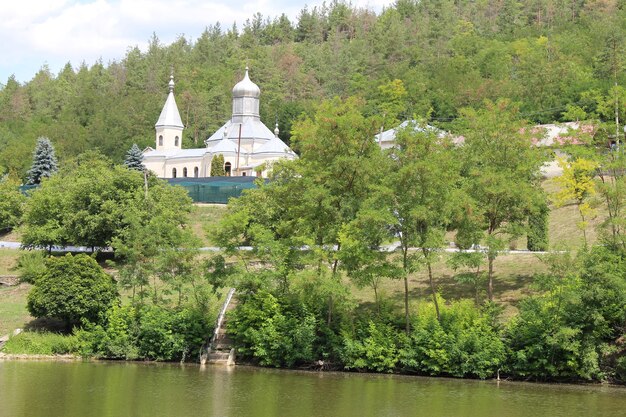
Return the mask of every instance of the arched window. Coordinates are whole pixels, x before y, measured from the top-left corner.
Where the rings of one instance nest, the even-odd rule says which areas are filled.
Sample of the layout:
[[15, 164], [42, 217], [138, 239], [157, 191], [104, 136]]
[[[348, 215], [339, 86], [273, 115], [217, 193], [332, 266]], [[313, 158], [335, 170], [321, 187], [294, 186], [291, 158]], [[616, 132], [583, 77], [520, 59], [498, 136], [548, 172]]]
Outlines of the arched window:
[[158, 140], [158, 144], [159, 146], [163, 146], [163, 136], [161, 135], [159, 135]]
[[177, 176], [177, 172], [176, 168], [173, 168], [172, 171], [172, 178], [176, 178]]
[[199, 174], [199, 169], [198, 167], [194, 167], [194, 177], [197, 178], [198, 178]]
[[184, 167], [183, 170], [183, 177], [187, 178], [186, 177], [188, 176], [188, 172], [186, 167]]
[[225, 174], [226, 176], [230, 176], [231, 174], [231, 164], [230, 162], [226, 162], [225, 165]]
[[173, 145], [178, 146], [179, 146], [179, 138], [177, 135], [175, 138], [175, 144]]

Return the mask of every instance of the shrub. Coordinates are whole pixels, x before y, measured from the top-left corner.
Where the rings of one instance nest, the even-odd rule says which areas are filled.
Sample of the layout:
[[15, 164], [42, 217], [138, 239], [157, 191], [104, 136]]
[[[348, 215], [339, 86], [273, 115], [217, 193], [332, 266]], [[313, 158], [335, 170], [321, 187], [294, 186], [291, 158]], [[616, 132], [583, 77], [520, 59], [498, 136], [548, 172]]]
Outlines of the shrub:
[[27, 306], [30, 313], [35, 317], [47, 317], [61, 319], [69, 330], [72, 327], [81, 325], [84, 321], [99, 323], [103, 321], [106, 311], [111, 307], [118, 297], [114, 280], [100, 267], [94, 259], [84, 254], [73, 256], [68, 253], [65, 257], [53, 258], [48, 258], [45, 263], [46, 269], [43, 274], [35, 278], [35, 284], [28, 296]]
[[137, 341], [139, 333], [137, 313], [135, 308], [131, 306], [114, 306], [106, 313], [106, 326], [98, 325], [92, 325], [76, 331], [77, 336], [81, 342], [81, 355], [89, 357], [93, 356], [110, 359], [120, 359], [131, 360], [139, 358], [139, 351], [137, 345]]
[[370, 320], [365, 328], [357, 331], [354, 338], [346, 332], [343, 333], [343, 348], [341, 352], [341, 358], [346, 369], [366, 370], [378, 372], [393, 372], [399, 360], [399, 350], [397, 344], [397, 340], [401, 334], [397, 329], [385, 323], [375, 322]]
[[483, 379], [494, 375], [506, 359], [505, 348], [494, 325], [491, 315], [480, 310], [469, 300], [463, 300], [444, 305], [441, 311], [441, 321], [437, 320], [433, 304], [427, 304], [413, 321], [413, 329], [408, 340], [403, 344], [400, 355], [400, 361], [405, 370], [433, 375], [445, 374], [458, 377], [473, 376]]
[[45, 252], [33, 250], [34, 251], [24, 251], [20, 254], [17, 265], [20, 282], [34, 284], [37, 277], [43, 275], [46, 271], [46, 267], [45, 263], [46, 257]]
[[514, 375], [539, 379], [602, 379], [605, 375], [601, 368], [601, 359], [609, 350], [610, 345], [623, 333], [623, 324], [626, 319], [626, 284], [624, 280], [626, 265], [621, 254], [613, 252], [605, 247], [595, 247], [589, 252], [582, 252], [576, 266], [571, 272], [555, 270], [543, 278], [545, 292], [521, 301], [519, 315], [508, 324], [505, 335], [510, 348], [509, 371]]
[[591, 379], [599, 375], [598, 356], [593, 346], [583, 341], [581, 329], [575, 326], [567, 325], [554, 309], [555, 304], [550, 298], [532, 297], [522, 301], [519, 315], [510, 322], [507, 331], [507, 342], [511, 351], [508, 363], [508, 371], [514, 375], [539, 379], [571, 379], [576, 378]]
[[15, 354], [47, 355], [64, 354], [69, 354], [78, 353], [80, 344], [78, 338], [72, 335], [63, 335], [55, 333], [41, 332], [23, 332], [19, 334], [11, 337], [7, 342], [3, 348], [4, 353]]
[[148, 305], [146, 306], [115, 306], [108, 311], [106, 317], [106, 325], [95, 325], [89, 326], [76, 332], [81, 342], [81, 355], [86, 356], [93, 356], [102, 358], [131, 360], [136, 359], [163, 361], [184, 360], [188, 358], [196, 358], [205, 339], [212, 331], [205, 316], [195, 310], [186, 308], [179, 310], [173, 310], [158, 306]]
[[298, 363], [311, 362], [314, 358], [314, 347], [316, 340], [316, 318], [302, 306], [299, 310], [287, 308], [278, 303], [277, 299], [271, 294], [262, 290], [251, 296], [232, 313], [228, 321], [228, 330], [234, 340], [240, 354], [245, 357], [256, 360], [263, 366], [290, 367]]

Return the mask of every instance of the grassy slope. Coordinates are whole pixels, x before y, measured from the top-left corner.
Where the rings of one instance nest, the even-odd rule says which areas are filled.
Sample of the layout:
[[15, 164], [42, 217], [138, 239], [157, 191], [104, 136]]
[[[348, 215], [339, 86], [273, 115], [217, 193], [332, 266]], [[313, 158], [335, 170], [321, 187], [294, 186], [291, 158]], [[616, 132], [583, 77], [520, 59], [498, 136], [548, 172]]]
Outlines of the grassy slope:
[[203, 246], [214, 246], [215, 242], [211, 239], [212, 231], [226, 212], [227, 209], [225, 205], [202, 204], [198, 205], [194, 205], [189, 219], [189, 223], [196, 236], [200, 238]]
[[[504, 315], [509, 316], [515, 314], [516, 306], [520, 299], [532, 292], [531, 282], [534, 274], [546, 272], [547, 268], [539, 256], [531, 254], [503, 254], [497, 258], [494, 264], [494, 298], [505, 307]], [[551, 250], [577, 249], [583, 245], [583, 233], [578, 227], [579, 215], [576, 205], [568, 205], [556, 208], [552, 204], [549, 219], [549, 245]], [[443, 259], [434, 267], [435, 287], [446, 300], [453, 300], [463, 298], [474, 298], [475, 291], [471, 285], [456, 283], [455, 272], [445, 265], [445, 259], [450, 255], [444, 255]], [[426, 271], [418, 271], [410, 276], [409, 288], [411, 300], [427, 299], [431, 297]], [[387, 280], [381, 284], [380, 290], [384, 296], [391, 299], [398, 308], [402, 307], [404, 291], [403, 282]], [[590, 221], [587, 229], [588, 243], [592, 244], [598, 240], [597, 227], [607, 214], [600, 206], [594, 218]], [[367, 303], [374, 301], [374, 291], [370, 288], [354, 288], [353, 292], [358, 300]], [[558, 190], [558, 186], [553, 179], [544, 181], [543, 187], [550, 196]], [[517, 243], [517, 247], [523, 250], [526, 246], [525, 239], [520, 239]], [[481, 299], [486, 299], [486, 287], [483, 285], [479, 293]]]
[[12, 287], [0, 287], [0, 335], [6, 334], [17, 328], [21, 328], [32, 319], [26, 308], [26, 297], [30, 288], [30, 284], [22, 284]]

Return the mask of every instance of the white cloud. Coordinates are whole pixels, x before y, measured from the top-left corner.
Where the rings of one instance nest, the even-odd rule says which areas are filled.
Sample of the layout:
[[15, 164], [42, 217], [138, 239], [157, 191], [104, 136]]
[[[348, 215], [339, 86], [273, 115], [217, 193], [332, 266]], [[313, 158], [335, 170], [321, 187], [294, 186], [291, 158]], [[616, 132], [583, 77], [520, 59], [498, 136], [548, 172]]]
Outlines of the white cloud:
[[[0, 39], [3, 39], [2, 59], [0, 63], [0, 84], [14, 73], [19, 81], [29, 81], [43, 64], [47, 63], [53, 72], [57, 72], [66, 62], [71, 61], [75, 66], [84, 61], [91, 64], [101, 57], [105, 62], [122, 59], [128, 47], [137, 45], [144, 49], [153, 31], [163, 43], [170, 43], [182, 34], [189, 38], [197, 38], [206, 26], [219, 22], [226, 28], [236, 21], [239, 27], [256, 12], [272, 17], [284, 13], [294, 20], [304, 5], [304, 0], [251, 0], [240, 2], [221, 0], [206, 1], [200, 0], [22, 0], [5, 2], [0, 8]], [[391, 0], [355, 0], [353, 4], [378, 10]], [[307, 1], [311, 7], [323, 0]]]

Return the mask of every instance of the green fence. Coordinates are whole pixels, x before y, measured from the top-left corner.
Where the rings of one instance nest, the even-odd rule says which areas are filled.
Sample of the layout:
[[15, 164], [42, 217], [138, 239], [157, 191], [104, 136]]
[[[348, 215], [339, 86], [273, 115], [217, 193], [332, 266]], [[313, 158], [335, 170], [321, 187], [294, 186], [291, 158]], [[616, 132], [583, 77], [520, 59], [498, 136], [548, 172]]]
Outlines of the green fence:
[[28, 195], [27, 194], [29, 191], [39, 187], [39, 185], [22, 185], [18, 187], [21, 193]]
[[249, 189], [256, 188], [255, 177], [250, 177], [245, 176], [241, 177], [220, 177], [198, 178], [179, 178], [166, 180], [171, 184], [184, 187], [188, 192], [194, 202], [207, 203], [215, 203], [226, 204], [231, 197], [235, 198], [240, 196], [244, 189]]
[[[256, 177], [220, 177], [198, 178], [179, 178], [166, 180], [172, 185], [181, 186], [185, 188], [194, 202], [226, 204], [231, 197], [235, 198], [240, 196], [243, 190], [257, 187], [255, 183]], [[38, 185], [24, 185], [19, 187], [21, 192], [26, 194], [31, 190], [40, 186]]]

